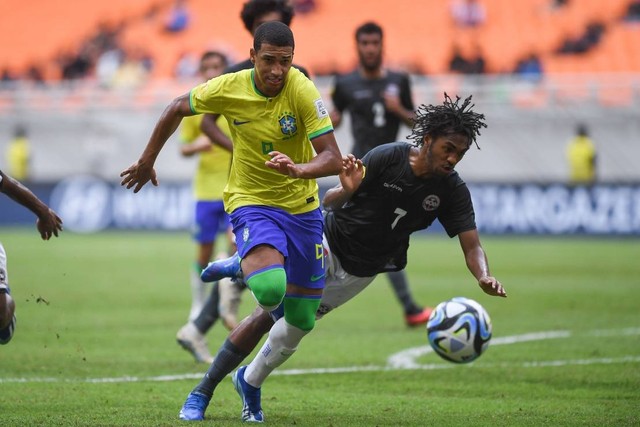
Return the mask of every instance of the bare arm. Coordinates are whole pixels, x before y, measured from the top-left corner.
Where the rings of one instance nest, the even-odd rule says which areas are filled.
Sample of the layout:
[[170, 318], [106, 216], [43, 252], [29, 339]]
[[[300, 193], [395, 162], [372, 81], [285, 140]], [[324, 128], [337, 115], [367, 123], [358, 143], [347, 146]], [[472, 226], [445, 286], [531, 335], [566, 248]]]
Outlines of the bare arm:
[[157, 186], [158, 182], [155, 171], [153, 167], [158, 156], [164, 145], [171, 135], [175, 132], [183, 117], [193, 115], [189, 102], [189, 94], [185, 94], [173, 100], [165, 109], [157, 122], [145, 149], [137, 162], [121, 172], [120, 177], [122, 177], [121, 185], [126, 186], [127, 190], [133, 187], [136, 194], [149, 180], [153, 185]]
[[212, 145], [209, 139], [205, 136], [201, 135], [192, 142], [188, 143], [183, 143], [180, 147], [180, 151], [182, 155], [186, 157], [190, 157], [198, 153], [204, 152], [211, 151]]
[[315, 138], [311, 141], [317, 155], [312, 158], [308, 163], [296, 164], [286, 155], [277, 151], [273, 151], [269, 154], [273, 157], [264, 164], [268, 167], [274, 169], [283, 174], [297, 178], [310, 179], [339, 174], [342, 170], [342, 158], [333, 131]]
[[342, 121], [342, 116], [343, 118], [342, 112], [336, 109], [335, 109], [330, 112], [330, 118], [335, 129], [341, 125]]
[[481, 245], [478, 233], [476, 229], [460, 233], [458, 237], [464, 254], [466, 263], [469, 270], [477, 280], [479, 285], [486, 294], [494, 296], [507, 297], [506, 292], [502, 285], [495, 277], [491, 276], [486, 255]]
[[340, 209], [344, 204], [350, 200], [352, 196], [359, 187], [364, 176], [364, 168], [361, 160], [355, 158], [351, 153], [343, 158], [343, 171], [339, 174], [340, 182], [336, 187], [330, 189], [326, 192], [322, 202], [325, 209], [330, 210]]
[[201, 123], [200, 127], [203, 133], [209, 138], [212, 143], [220, 146], [231, 152], [233, 151], [233, 145], [231, 140], [219, 127], [216, 123], [217, 119], [220, 115], [216, 114], [205, 114]]
[[0, 171], [2, 178], [0, 182], [0, 191], [18, 203], [32, 211], [38, 218], [36, 224], [38, 230], [43, 240], [48, 240], [53, 236], [58, 236], [58, 232], [62, 230], [62, 221], [59, 216], [26, 187], [16, 180]]
[[396, 94], [392, 94], [386, 93], [382, 96], [384, 96], [385, 105], [388, 111], [390, 111], [400, 118], [405, 125], [412, 127], [414, 123], [413, 120], [415, 117], [415, 113], [412, 111], [407, 109], [403, 106], [400, 97]]

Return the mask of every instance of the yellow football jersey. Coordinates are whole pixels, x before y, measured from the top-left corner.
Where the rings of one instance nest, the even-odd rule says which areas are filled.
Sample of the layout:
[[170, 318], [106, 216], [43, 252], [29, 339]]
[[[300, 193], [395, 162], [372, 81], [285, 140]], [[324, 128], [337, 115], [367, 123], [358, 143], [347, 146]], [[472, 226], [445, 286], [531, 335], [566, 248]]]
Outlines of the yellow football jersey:
[[268, 153], [275, 150], [286, 154], [296, 163], [307, 163], [316, 155], [310, 140], [316, 137], [334, 131], [328, 112], [315, 85], [297, 69], [290, 68], [282, 91], [276, 97], [268, 97], [261, 93], [254, 83], [254, 69], [222, 75], [192, 89], [190, 93], [190, 103], [193, 113], [219, 113], [227, 119], [233, 144], [233, 157], [229, 180], [224, 192], [224, 201], [227, 212], [231, 213], [238, 207], [250, 205], [267, 205], [281, 208], [293, 214], [308, 212], [319, 207], [317, 183], [315, 179], [298, 179], [289, 177], [267, 167], [265, 163], [270, 157]]
[[[218, 145], [212, 144], [212, 150], [198, 153], [198, 165], [193, 180], [194, 199], [201, 201], [223, 200], [223, 191], [226, 185], [228, 179], [231, 162], [231, 153]], [[194, 142], [201, 134], [200, 125], [204, 116], [200, 115], [185, 117], [181, 123], [180, 136], [181, 142], [186, 144]]]
[[589, 138], [585, 137], [576, 137], [571, 143], [567, 150], [567, 154], [570, 166], [570, 180], [576, 183], [587, 183], [593, 181], [595, 178], [595, 159], [596, 153], [595, 146]]

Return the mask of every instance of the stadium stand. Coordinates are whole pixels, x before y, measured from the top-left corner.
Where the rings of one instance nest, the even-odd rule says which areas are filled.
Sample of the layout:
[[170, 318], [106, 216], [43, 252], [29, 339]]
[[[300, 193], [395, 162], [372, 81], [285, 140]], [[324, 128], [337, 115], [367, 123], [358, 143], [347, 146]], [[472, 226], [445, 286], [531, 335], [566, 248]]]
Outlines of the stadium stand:
[[[536, 51], [542, 58], [545, 72], [640, 72], [640, 65], [637, 53], [638, 27], [621, 21], [629, 0], [608, 0], [605, 5], [599, 0], [573, 1], [558, 9], [551, 9], [549, 0], [482, 0], [487, 10], [487, 23], [477, 28], [461, 29], [453, 25], [448, 2], [441, 0], [387, 0], [372, 2], [365, 0], [326, 0], [319, 2], [313, 12], [295, 17], [293, 25], [297, 40], [296, 60], [318, 74], [330, 74], [335, 71], [344, 71], [354, 66], [353, 29], [366, 20], [377, 20], [387, 30], [386, 53], [388, 62], [416, 73], [445, 74], [454, 43], [467, 52], [479, 48], [485, 56], [487, 73], [510, 73], [521, 56]], [[0, 17], [0, 39], [9, 40], [0, 52], [0, 66], [22, 71], [31, 64], [46, 64], [45, 75], [48, 79], [59, 77], [54, 60], [61, 52], [74, 50], [103, 23], [122, 24], [120, 40], [128, 49], [143, 48], [153, 57], [152, 78], [170, 78], [179, 56], [186, 51], [200, 52], [208, 47], [222, 49], [234, 59], [246, 58], [251, 39], [240, 23], [239, 14], [243, 0], [228, 0], [221, 4], [207, 0], [189, 0], [188, 5], [193, 17], [188, 29], [177, 34], [162, 32], [162, 21], [172, 2], [168, 0], [129, 0], [41, 2], [36, 9], [30, 2], [6, 0], [5, 12]], [[600, 43], [588, 54], [559, 56], [554, 53], [565, 38], [579, 36], [589, 24], [596, 21], [605, 25], [605, 33]], [[35, 27], [39, 31], [26, 31]]]

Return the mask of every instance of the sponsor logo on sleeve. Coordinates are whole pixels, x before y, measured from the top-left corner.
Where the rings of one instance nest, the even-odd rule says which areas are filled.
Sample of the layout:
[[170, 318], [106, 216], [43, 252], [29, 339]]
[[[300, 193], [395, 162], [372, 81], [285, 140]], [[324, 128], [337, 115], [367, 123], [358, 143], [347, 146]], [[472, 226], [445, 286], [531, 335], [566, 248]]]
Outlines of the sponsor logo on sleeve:
[[314, 101], [315, 106], [318, 119], [322, 119], [328, 117], [329, 114], [327, 109], [324, 104], [323, 100], [320, 98]]

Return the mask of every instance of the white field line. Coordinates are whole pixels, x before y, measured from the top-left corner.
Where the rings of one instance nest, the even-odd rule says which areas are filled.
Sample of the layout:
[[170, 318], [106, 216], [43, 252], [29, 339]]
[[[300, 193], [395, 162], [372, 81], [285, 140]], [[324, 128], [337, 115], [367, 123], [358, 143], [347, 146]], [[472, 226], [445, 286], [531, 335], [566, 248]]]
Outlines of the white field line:
[[[467, 365], [459, 365], [449, 362], [426, 364], [419, 364], [414, 360], [433, 351], [428, 345], [404, 350], [389, 357], [386, 366], [361, 366], [329, 368], [275, 370], [272, 375], [298, 375], [331, 374], [362, 372], [376, 372], [398, 370], [430, 370], [449, 369], [463, 366], [467, 368], [473, 367], [474, 363]], [[202, 378], [203, 373], [190, 373], [184, 374], [139, 377], [135, 376], [128, 376], [105, 378], [57, 378], [53, 377], [19, 378], [0, 378], [0, 384], [5, 383], [117, 383], [140, 382], [163, 382]], [[480, 368], [491, 368], [520, 367], [524, 368], [555, 367], [579, 365], [640, 363], [640, 356], [627, 355], [614, 358], [600, 358], [545, 361], [536, 361], [517, 363], [511, 363], [489, 364], [481, 363]], [[552, 339], [566, 338], [572, 335], [570, 331], [546, 331], [505, 337], [493, 338], [491, 342], [491, 346]], [[640, 328], [627, 328], [627, 329], [591, 331], [584, 335], [599, 336], [640, 335]]]

